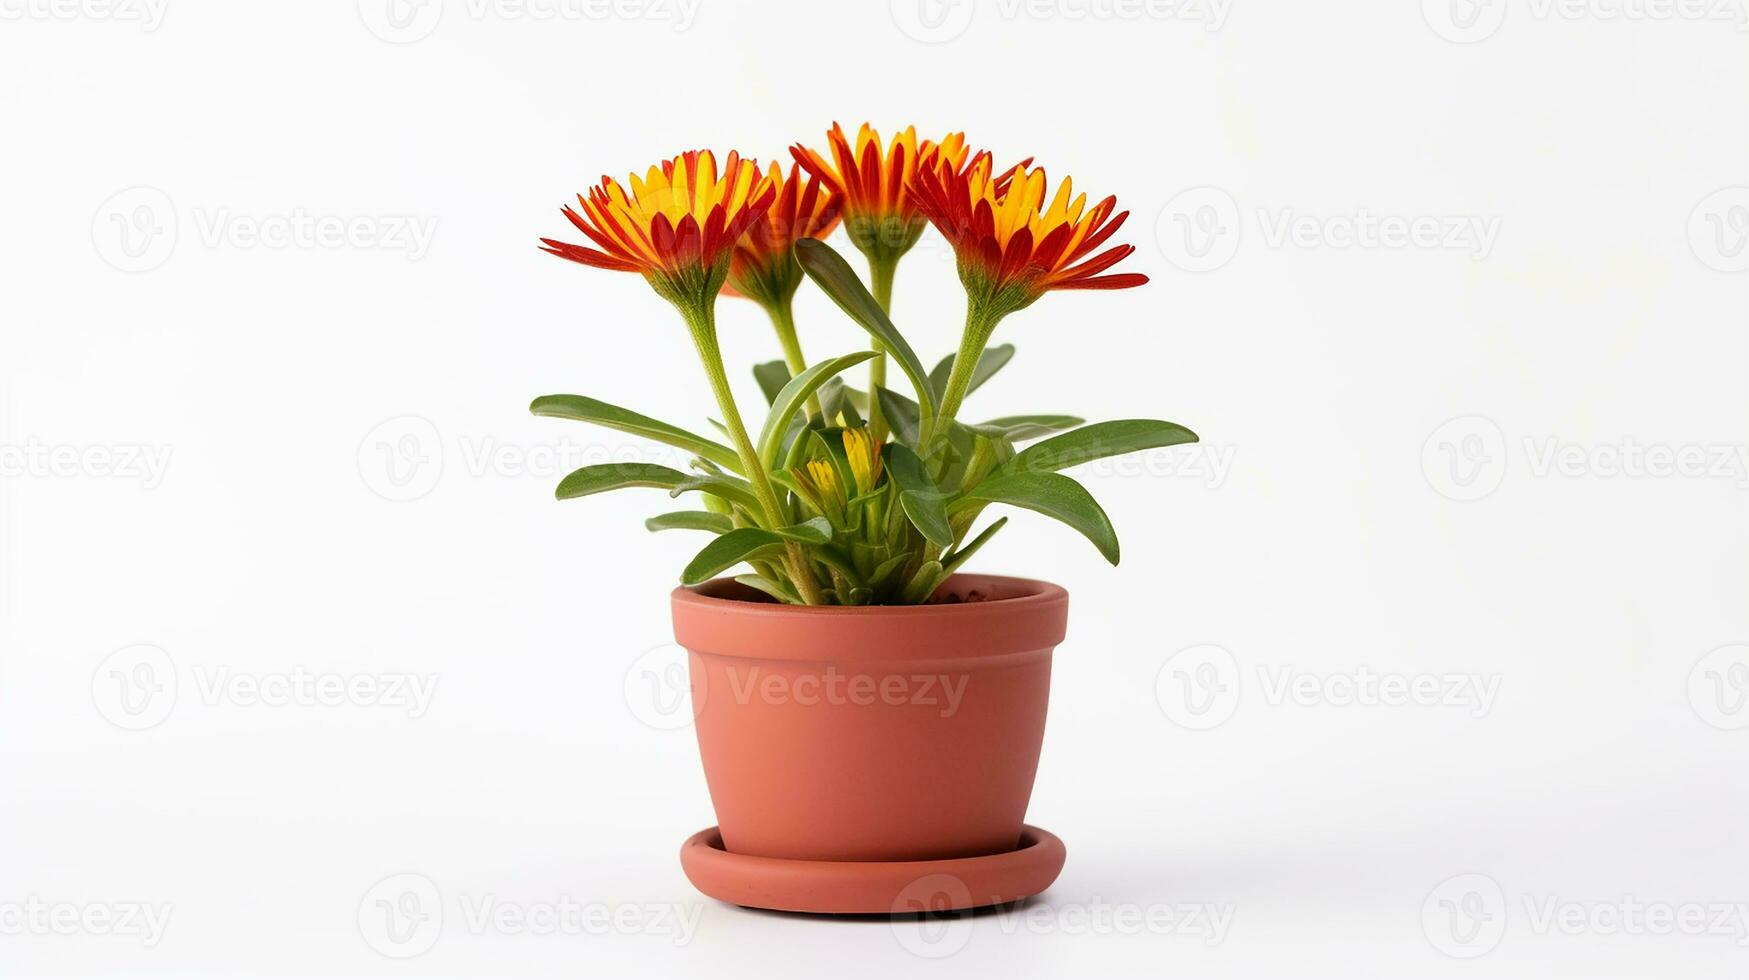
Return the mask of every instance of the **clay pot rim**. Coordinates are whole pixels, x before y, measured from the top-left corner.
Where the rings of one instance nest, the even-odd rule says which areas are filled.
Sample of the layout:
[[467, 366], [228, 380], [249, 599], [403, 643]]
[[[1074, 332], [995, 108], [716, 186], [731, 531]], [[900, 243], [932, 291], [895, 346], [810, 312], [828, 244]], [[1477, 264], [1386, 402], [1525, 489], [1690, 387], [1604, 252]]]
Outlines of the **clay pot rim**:
[[1013, 659], [1047, 658], [1066, 633], [1068, 592], [1049, 582], [1013, 577], [956, 573], [943, 587], [958, 590], [978, 589], [1003, 598], [914, 606], [813, 607], [731, 598], [756, 592], [727, 578], [674, 590], [671, 602], [676, 641], [693, 652], [750, 659], [849, 663], [900, 661], [934, 664], [942, 669], [1000, 668]]
[[711, 614], [777, 618], [799, 617], [940, 618], [985, 615], [1009, 616], [1020, 610], [1031, 610], [1067, 603], [1068, 590], [1051, 582], [1021, 577], [957, 572], [944, 583], [943, 589], [955, 584], [988, 583], [992, 586], [1022, 593], [972, 602], [933, 603], [913, 605], [803, 606], [714, 595], [715, 591], [747, 589], [730, 578], [716, 578], [695, 586], [679, 586], [671, 594], [673, 604], [711, 610]]

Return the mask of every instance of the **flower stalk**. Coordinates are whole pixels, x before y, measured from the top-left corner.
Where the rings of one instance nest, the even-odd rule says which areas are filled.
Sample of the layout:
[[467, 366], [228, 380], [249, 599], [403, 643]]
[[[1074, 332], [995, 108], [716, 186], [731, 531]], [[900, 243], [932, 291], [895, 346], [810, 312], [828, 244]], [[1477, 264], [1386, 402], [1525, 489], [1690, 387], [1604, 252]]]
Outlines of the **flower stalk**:
[[[806, 370], [808, 364], [803, 354], [793, 313], [793, 293], [777, 302], [764, 305], [771, 320], [784, 356], [785, 363], [792, 378]], [[807, 405], [810, 416], [817, 419], [823, 417], [822, 404], [817, 393], [808, 396]]]
[[[716, 334], [713, 303], [680, 307], [732, 442], [770, 527], [774, 529], [788, 525], [786, 512], [754, 447], [733, 397]], [[820, 605], [825, 601], [805, 552], [799, 543], [790, 540], [785, 546], [786, 566], [794, 586], [805, 604]]]
[[[871, 348], [878, 353], [869, 363], [868, 411], [869, 429], [872, 438], [878, 444], [885, 441], [889, 431], [879, 399], [879, 390], [886, 385], [887, 357], [878, 341], [871, 341]], [[899, 256], [886, 257], [870, 252], [869, 260], [873, 297], [884, 313], [890, 314], [892, 293]]]

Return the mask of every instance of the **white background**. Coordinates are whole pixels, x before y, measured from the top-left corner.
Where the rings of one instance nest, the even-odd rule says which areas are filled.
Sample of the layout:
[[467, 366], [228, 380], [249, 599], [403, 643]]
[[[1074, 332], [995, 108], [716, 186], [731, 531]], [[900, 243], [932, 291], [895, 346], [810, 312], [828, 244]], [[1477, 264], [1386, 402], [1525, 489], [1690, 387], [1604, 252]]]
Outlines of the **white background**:
[[[918, 976], [1743, 977], [1749, 969], [1749, 910], [1660, 930], [1616, 911], [1749, 903], [1749, 647], [1744, 380], [1749, 358], [1749, 47], [1737, 2], [1701, 6], [1244, 2], [1216, 7], [702, 1], [601, 8], [383, 4], [0, 0], [0, 339], [4, 613], [0, 673], [0, 974], [34, 976]], [[1116, 570], [1066, 528], [1020, 514], [977, 564], [1064, 583], [1074, 598], [1030, 820], [1064, 837], [1070, 860], [1058, 884], [1026, 908], [933, 932], [742, 911], [699, 898], [679, 872], [678, 843], [713, 820], [691, 734], [660, 701], [670, 589], [697, 535], [648, 536], [639, 522], [670, 503], [654, 490], [555, 504], [550, 490], [567, 468], [650, 450], [616, 434], [525, 414], [534, 394], [579, 391], [697, 429], [714, 410], [678, 321], [638, 278], [541, 256], [535, 238], [568, 232], [557, 208], [593, 181], [696, 145], [770, 156], [861, 120], [947, 132], [1121, 199], [1145, 289], [1050, 296], [1000, 328], [1020, 352], [972, 411], [1170, 418], [1200, 431], [1204, 444], [1085, 473], [1125, 542]], [[900, 268], [894, 317], [930, 362], [952, 349], [964, 300], [933, 234]], [[214, 679], [270, 684], [296, 671], [357, 681], [414, 675], [437, 684], [428, 704], [267, 705]], [[469, 920], [484, 902], [533, 913], [564, 899], [621, 917], [604, 932], [532, 935]], [[745, 365], [778, 356], [762, 314], [726, 300], [721, 328], [744, 406], [758, 400]], [[1347, 233], [1378, 218], [1495, 229], [1490, 238], [1389, 246]], [[814, 358], [859, 347], [862, 337], [811, 290], [802, 298], [802, 338]], [[1349, 681], [1440, 679], [1428, 703], [1355, 704]], [[115, 935], [100, 916], [138, 902], [170, 911], [161, 936]], [[351, 244], [255, 239], [296, 219], [351, 222]], [[380, 905], [403, 894], [425, 925], [390, 937]]]

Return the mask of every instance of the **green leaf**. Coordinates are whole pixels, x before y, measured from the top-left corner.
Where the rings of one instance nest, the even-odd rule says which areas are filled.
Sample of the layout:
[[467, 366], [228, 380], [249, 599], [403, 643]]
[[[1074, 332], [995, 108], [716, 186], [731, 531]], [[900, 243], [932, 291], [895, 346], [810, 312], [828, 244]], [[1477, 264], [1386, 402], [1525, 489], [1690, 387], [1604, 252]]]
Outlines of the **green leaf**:
[[932, 560], [923, 563], [904, 588], [902, 595], [902, 601], [908, 604], [914, 604], [926, 601], [933, 593], [945, 576], [942, 565], [936, 561]]
[[775, 533], [783, 538], [809, 544], [828, 544], [833, 538], [833, 527], [825, 517], [816, 517], [805, 522], [779, 529]]
[[948, 522], [944, 496], [933, 483], [920, 459], [907, 447], [899, 443], [889, 443], [885, 448], [884, 458], [888, 475], [900, 490], [899, 499], [906, 516], [931, 543], [941, 548], [951, 547], [953, 535]]
[[547, 395], [534, 399], [529, 410], [537, 416], [563, 418], [594, 423], [605, 427], [646, 437], [687, 451], [706, 458], [736, 472], [740, 471], [741, 463], [736, 453], [728, 447], [674, 426], [589, 397], [577, 395]]
[[809, 396], [831, 377], [857, 364], [876, 356], [876, 351], [865, 350], [827, 360], [813, 365], [786, 383], [774, 401], [757, 442], [758, 455], [768, 470], [775, 466], [782, 444], [782, 437], [787, 430], [793, 417]]
[[950, 547], [953, 539], [952, 531], [946, 520], [943, 499], [940, 493], [905, 490], [899, 494], [900, 503], [906, 515], [931, 543], [939, 547]]
[[587, 466], [570, 473], [559, 484], [555, 493], [557, 499], [564, 500], [622, 488], [643, 487], [670, 489], [691, 481], [690, 475], [657, 464], [641, 463], [612, 463]]
[[790, 424], [779, 438], [777, 455], [782, 458], [812, 425], [818, 424], [817, 420], [811, 420], [809, 412], [798, 412], [792, 419]]
[[674, 529], [684, 529], [708, 531], [720, 534], [732, 530], [734, 526], [731, 518], [727, 515], [705, 511], [678, 511], [647, 518], [645, 525], [648, 530], [655, 531]]
[[778, 582], [760, 575], [744, 574], [735, 577], [735, 581], [765, 593], [782, 602], [793, 604], [800, 604], [800, 600], [787, 588]]
[[754, 365], [753, 372], [756, 380], [769, 405], [775, 401], [778, 393], [791, 378], [787, 364], [782, 359]]
[[686, 492], [697, 491], [717, 496], [740, 506], [752, 515], [762, 513], [761, 505], [750, 484], [744, 481], [720, 475], [692, 475], [670, 487], [670, 497], [677, 497]]
[[[1013, 344], [1002, 344], [984, 349], [967, 388], [968, 395], [976, 390], [1010, 361], [1015, 351]], [[937, 399], [943, 398], [956, 355], [948, 355], [930, 372], [929, 379], [933, 393]]]
[[993, 523], [963, 547], [942, 559], [944, 573], [950, 574], [960, 567], [1006, 524], [1008, 518], [1004, 516]]
[[909, 399], [882, 386], [877, 392], [883, 415], [891, 430], [900, 442], [913, 446], [917, 444], [920, 434], [919, 430], [920, 424], [919, 406]]
[[934, 394], [924, 369], [914, 350], [895, 327], [846, 261], [828, 245], [815, 239], [803, 238], [796, 242], [794, 248], [798, 262], [809, 277], [890, 354], [911, 382], [927, 415], [934, 416]]
[[1056, 473], [1022, 471], [1000, 474], [970, 489], [949, 507], [950, 514], [986, 503], [1004, 503], [1038, 512], [1067, 524], [1087, 537], [1112, 565], [1119, 562], [1119, 544], [1107, 515], [1087, 491], [1074, 480]]
[[912, 556], [906, 552], [889, 557], [879, 564], [869, 578], [870, 587], [876, 591], [885, 592], [892, 576], [908, 562]]
[[781, 466], [770, 470], [772, 479], [785, 481], [786, 486], [790, 484], [789, 473], [803, 463], [808, 457], [814, 443], [813, 436], [820, 430], [817, 426], [810, 425], [797, 433], [795, 437], [789, 441], [784, 453], [784, 460]]
[[733, 530], [714, 539], [701, 550], [683, 570], [682, 582], [687, 585], [699, 584], [744, 561], [775, 554], [783, 549], [784, 538], [773, 532], [758, 528], [747, 527]]
[[859, 572], [851, 561], [831, 548], [820, 548], [809, 553], [811, 558], [839, 572], [854, 589], [862, 589], [867, 588]]
[[1083, 425], [1085, 420], [1074, 416], [1058, 415], [1027, 415], [1002, 417], [967, 427], [973, 431], [991, 437], [999, 436], [1015, 442], [1038, 438], [1042, 436]]
[[1171, 422], [1141, 419], [1100, 422], [1044, 440], [1020, 452], [1004, 469], [1008, 471], [1050, 472], [1067, 468], [1087, 461], [1149, 449], [1198, 442], [1198, 436], [1189, 429]]
[[839, 424], [842, 415], [843, 424], [852, 428], [861, 427], [863, 420], [852, 399], [853, 392], [842, 379], [835, 377], [822, 386], [819, 393], [824, 420], [829, 424]]

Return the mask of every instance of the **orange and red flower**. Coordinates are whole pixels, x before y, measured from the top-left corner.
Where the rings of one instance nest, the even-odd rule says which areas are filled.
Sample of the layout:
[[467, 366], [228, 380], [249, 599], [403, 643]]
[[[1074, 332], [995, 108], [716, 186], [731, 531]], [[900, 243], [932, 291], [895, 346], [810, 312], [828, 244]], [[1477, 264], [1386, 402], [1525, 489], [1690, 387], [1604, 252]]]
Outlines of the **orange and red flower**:
[[756, 164], [730, 151], [719, 174], [715, 156], [709, 151], [689, 151], [649, 168], [645, 176], [629, 175], [630, 195], [610, 176], [578, 198], [582, 213], [568, 206], [562, 212], [596, 247], [542, 239], [543, 250], [566, 259], [601, 268], [642, 273], [661, 289], [672, 280], [696, 280], [707, 285], [712, 296], [721, 283], [734, 244], [752, 224], [764, 216], [776, 196], [770, 178], [762, 176]]
[[895, 134], [884, 147], [879, 133], [864, 122], [853, 144], [836, 121], [827, 136], [831, 160], [814, 150], [797, 143], [790, 148], [796, 162], [844, 196], [845, 222], [855, 245], [866, 252], [873, 250], [896, 256], [913, 246], [927, 223], [911, 199], [911, 187], [920, 170], [944, 164], [958, 169], [969, 154], [963, 133], [950, 133], [940, 141], [918, 140], [914, 126]]
[[760, 221], [753, 222], [733, 250], [728, 285], [730, 290], [768, 306], [789, 301], [804, 276], [792, 253], [797, 238], [826, 238], [841, 220], [844, 196], [815, 175], [804, 178], [799, 165], [792, 163], [787, 178], [779, 164], [772, 163], [767, 179], [774, 192], [773, 202]]
[[1142, 285], [1148, 278], [1140, 273], [1101, 274], [1135, 251], [1134, 245], [1118, 245], [1094, 254], [1126, 220], [1129, 211], [1115, 213], [1116, 197], [1107, 197], [1088, 210], [1085, 195], [1074, 195], [1072, 181], [1065, 177], [1046, 208], [1047, 179], [1044, 171], [1022, 165], [994, 179], [989, 157], [982, 154], [964, 169], [924, 168], [911, 187], [914, 202], [954, 248], [966, 288], [1016, 309], [1053, 289], [1117, 289]]

